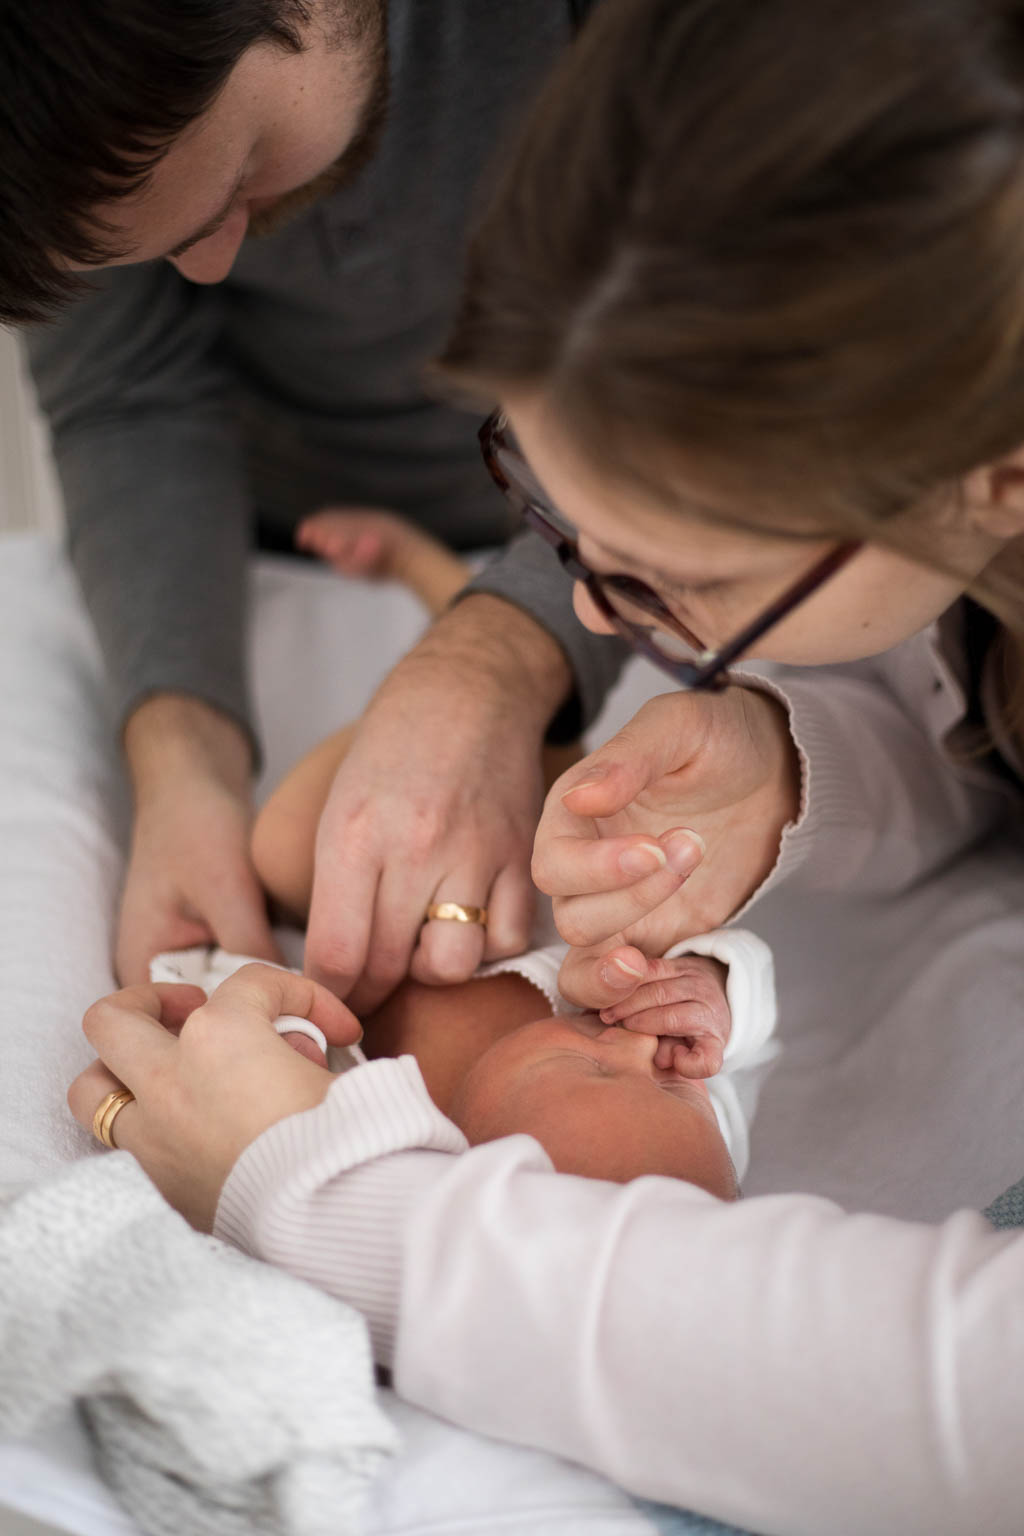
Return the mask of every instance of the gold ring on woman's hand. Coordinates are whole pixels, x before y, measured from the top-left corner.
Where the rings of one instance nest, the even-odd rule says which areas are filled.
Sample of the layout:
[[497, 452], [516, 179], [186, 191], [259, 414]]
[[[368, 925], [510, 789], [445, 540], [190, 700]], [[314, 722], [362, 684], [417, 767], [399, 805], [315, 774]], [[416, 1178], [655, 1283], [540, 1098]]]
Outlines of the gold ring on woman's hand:
[[128, 1104], [135, 1101], [135, 1096], [130, 1090], [122, 1087], [106, 1095], [99, 1104], [93, 1118], [92, 1125], [92, 1133], [106, 1148], [115, 1149], [117, 1145], [113, 1138], [113, 1125], [120, 1111]]

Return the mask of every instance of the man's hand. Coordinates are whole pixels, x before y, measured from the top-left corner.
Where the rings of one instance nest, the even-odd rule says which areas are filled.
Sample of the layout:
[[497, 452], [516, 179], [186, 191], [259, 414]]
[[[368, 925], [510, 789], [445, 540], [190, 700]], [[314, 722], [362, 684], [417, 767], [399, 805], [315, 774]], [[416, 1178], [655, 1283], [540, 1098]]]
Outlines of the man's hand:
[[270, 960], [280, 959], [270, 931], [264, 897], [249, 856], [251, 814], [249, 800], [250, 748], [241, 730], [225, 716], [194, 699], [163, 694], [146, 701], [130, 718], [125, 734], [125, 749], [135, 797], [133, 833], [120, 914], [116, 955], [117, 974], [124, 984], [147, 980], [149, 960], [160, 951], [200, 944], [219, 944], [232, 951]]
[[[673, 693], [651, 700], [618, 735], [563, 776], [549, 793], [535, 843], [533, 873], [537, 886], [553, 896], [556, 925], [572, 949], [563, 966], [559, 984], [566, 997], [581, 1006], [600, 1009], [614, 1004], [636, 985], [635, 971], [647, 955], [660, 955], [678, 941], [720, 926], [754, 894], [776, 863], [783, 829], [799, 814], [800, 767], [783, 706], [764, 690], [736, 685], [717, 695]], [[644, 855], [649, 873], [636, 872]]]
[[[533, 904], [528, 861], [542, 798], [540, 748], [546, 726], [572, 684], [567, 662], [557, 643], [523, 612], [498, 598], [476, 594], [442, 617], [383, 684], [363, 717], [354, 744], [338, 772], [320, 822], [306, 955], [308, 970], [363, 1015], [377, 1007], [407, 974], [429, 984], [468, 979], [480, 961], [516, 953], [527, 945]], [[447, 901], [488, 908], [488, 927], [424, 919], [429, 903]]]

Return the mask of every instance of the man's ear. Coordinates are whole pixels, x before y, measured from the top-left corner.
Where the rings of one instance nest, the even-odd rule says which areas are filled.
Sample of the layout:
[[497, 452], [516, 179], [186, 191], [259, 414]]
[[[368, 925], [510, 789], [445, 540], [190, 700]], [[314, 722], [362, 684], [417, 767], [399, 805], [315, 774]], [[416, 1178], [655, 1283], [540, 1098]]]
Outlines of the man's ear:
[[1018, 450], [991, 464], [980, 467], [969, 474], [963, 481], [967, 514], [972, 524], [980, 530], [1002, 540], [1012, 539], [1024, 533], [1024, 445]]

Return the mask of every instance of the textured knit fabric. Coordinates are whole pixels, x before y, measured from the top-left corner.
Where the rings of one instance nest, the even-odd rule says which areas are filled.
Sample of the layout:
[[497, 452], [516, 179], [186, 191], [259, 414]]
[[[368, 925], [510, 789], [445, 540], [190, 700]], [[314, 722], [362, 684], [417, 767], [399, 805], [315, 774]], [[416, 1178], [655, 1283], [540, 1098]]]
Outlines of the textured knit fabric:
[[[282, 545], [300, 516], [330, 502], [401, 510], [460, 550], [501, 544], [517, 528], [480, 459], [474, 417], [427, 399], [420, 374], [445, 339], [458, 293], [465, 229], [484, 170], [572, 33], [569, 0], [430, 0], [389, 0], [391, 108], [379, 151], [360, 177], [270, 238], [246, 241], [227, 280], [214, 287], [193, 286], [164, 261], [112, 270], [95, 278], [95, 292], [61, 319], [29, 334], [30, 360], [43, 407], [49, 417], [66, 504], [70, 549], [112, 680], [118, 719], [154, 690], [174, 690], [198, 696], [245, 722], [251, 719], [244, 668], [245, 559], [257, 520]], [[587, 718], [619, 665], [621, 647], [588, 637], [571, 615], [571, 589], [550, 552], [528, 543], [509, 553], [509, 570], [488, 576], [487, 586], [536, 613], [571, 657]]]
[[99, 1468], [144, 1532], [159, 1536], [356, 1536], [368, 1483], [397, 1446], [397, 1436], [376, 1402], [366, 1326], [353, 1310], [194, 1231], [166, 1205], [127, 1153], [90, 1159], [0, 1208], [0, 1434], [27, 1436], [71, 1405], [78, 1405], [95, 1446]]

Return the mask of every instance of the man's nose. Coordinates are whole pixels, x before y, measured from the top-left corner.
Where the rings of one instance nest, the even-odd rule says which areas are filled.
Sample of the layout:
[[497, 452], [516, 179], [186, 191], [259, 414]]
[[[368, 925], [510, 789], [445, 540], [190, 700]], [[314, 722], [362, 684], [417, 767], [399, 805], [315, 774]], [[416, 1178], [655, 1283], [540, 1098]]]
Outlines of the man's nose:
[[167, 257], [172, 265], [188, 280], [197, 284], [216, 284], [228, 276], [247, 231], [249, 218], [246, 206], [241, 206], [231, 212], [220, 229], [179, 256]]

